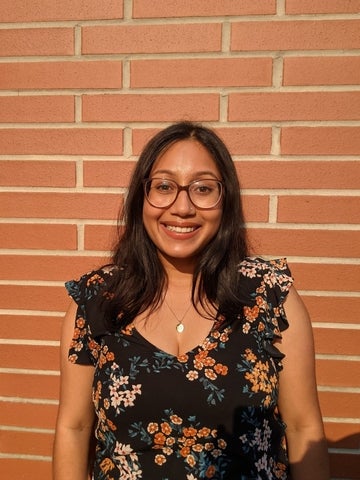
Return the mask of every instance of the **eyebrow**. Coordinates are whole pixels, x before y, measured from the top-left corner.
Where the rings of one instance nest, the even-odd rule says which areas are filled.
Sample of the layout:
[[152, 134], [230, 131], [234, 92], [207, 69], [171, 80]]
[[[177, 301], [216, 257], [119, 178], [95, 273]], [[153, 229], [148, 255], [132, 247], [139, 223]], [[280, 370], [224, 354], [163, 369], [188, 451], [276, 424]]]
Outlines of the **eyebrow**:
[[[214, 179], [218, 180], [217, 176], [214, 172], [206, 170], [202, 171], [198, 171], [194, 172], [194, 178], [196, 178], [202, 176], [209, 175], [213, 177]], [[156, 170], [152, 173], [152, 177], [154, 175], [160, 174], [164, 174], [168, 175], [173, 176], [176, 174], [173, 171], [164, 169], [162, 170]]]

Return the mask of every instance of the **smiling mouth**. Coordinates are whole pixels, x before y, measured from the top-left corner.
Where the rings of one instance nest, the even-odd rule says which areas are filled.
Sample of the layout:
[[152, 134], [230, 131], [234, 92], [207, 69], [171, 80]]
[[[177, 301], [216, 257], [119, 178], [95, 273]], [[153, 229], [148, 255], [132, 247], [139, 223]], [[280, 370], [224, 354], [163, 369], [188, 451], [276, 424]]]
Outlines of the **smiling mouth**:
[[166, 225], [166, 229], [167, 229], [173, 232], [180, 233], [190, 233], [196, 230], [198, 228], [196, 227], [182, 227], [178, 226]]

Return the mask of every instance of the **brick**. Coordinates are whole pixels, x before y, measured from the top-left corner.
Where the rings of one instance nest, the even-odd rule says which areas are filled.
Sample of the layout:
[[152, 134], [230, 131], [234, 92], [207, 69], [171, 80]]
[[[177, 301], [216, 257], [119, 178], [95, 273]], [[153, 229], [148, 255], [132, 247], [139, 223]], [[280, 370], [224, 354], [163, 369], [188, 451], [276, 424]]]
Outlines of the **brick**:
[[332, 13], [359, 13], [360, 9], [360, 0], [346, 0], [348, 1], [340, 0], [303, 0], [300, 2], [297, 0], [286, 0], [286, 14], [309, 14]]
[[82, 28], [82, 54], [120, 54], [153, 53], [202, 52], [217, 52], [221, 51], [221, 23], [196, 23], [192, 24], [180, 23], [182, 24], [136, 25], [86, 26]]
[[132, 131], [132, 154], [135, 155], [140, 155], [147, 142], [156, 134], [160, 131], [160, 129], [150, 128], [139, 129], [137, 128], [133, 128]]
[[[225, 143], [227, 147], [232, 155], [254, 155], [269, 154], [271, 150], [272, 136], [271, 128], [261, 127], [254, 127], [224, 128], [216, 128], [215, 130]], [[139, 155], [148, 140], [160, 130], [154, 129], [134, 129], [132, 147], [134, 155]]]
[[265, 121], [328, 120], [358, 120], [360, 117], [360, 92], [284, 92], [280, 93], [229, 93], [229, 112], [228, 116], [230, 121]]
[[3, 344], [0, 353], [0, 363], [3, 368], [31, 369], [46, 370], [59, 370], [60, 365], [59, 360], [60, 356], [58, 347], [48, 346], [40, 345], [42, 346], [24, 345], [9, 345]]
[[46, 224], [34, 224], [0, 223], [0, 248], [9, 249], [35, 249], [58, 250], [76, 250], [77, 246], [77, 229], [76, 225]]
[[0, 122], [8, 122], [29, 123], [42, 122], [46, 123], [59, 122], [74, 122], [75, 118], [75, 105], [73, 96], [31, 96], [27, 97], [21, 96], [12, 96], [10, 97], [0, 97]]
[[356, 388], [360, 387], [360, 362], [356, 361], [334, 360], [316, 360], [317, 385], [339, 387], [352, 387]]
[[0, 30], [0, 57], [15, 56], [28, 56], [57, 55], [74, 55], [74, 32], [72, 28], [28, 28], [26, 29], [21, 28], [17, 29], [8, 29]]
[[151, 60], [133, 60], [130, 66], [131, 88], [137, 88], [148, 87], [152, 88], [157, 87], [179, 87], [183, 88], [190, 87], [214, 87], [237, 86], [268, 86], [272, 84], [272, 58], [235, 58], [213, 59], [199, 59]]
[[242, 199], [243, 201], [243, 206], [246, 222], [267, 222], [269, 213], [269, 195], [243, 195]]
[[123, 18], [123, 4], [117, 0], [107, 0], [103, 3], [96, 0], [88, 0], [85, 2], [82, 0], [63, 0], [60, 2], [53, 2], [46, 0], [37, 0], [35, 6], [33, 2], [29, 3], [19, 0], [2, 0], [2, 6], [0, 14], [0, 22], [32, 22], [47, 21], [70, 20], [89, 20], [112, 19], [119, 19]]
[[[0, 440], [2, 435], [6, 441], [2, 442], [2, 453], [9, 454], [50, 456], [52, 455], [52, 451], [54, 436], [52, 433], [44, 433], [21, 431], [0, 431]], [[24, 478], [22, 476], [16, 478]]]
[[242, 188], [249, 189], [360, 189], [360, 163], [357, 161], [325, 161], [327, 160], [316, 161], [308, 160], [298, 161], [286, 159], [287, 160], [257, 161], [249, 161], [243, 160], [235, 162]]
[[[1, 401], [0, 407], [0, 419], [1, 425], [15, 426], [19, 426], [23, 428], [54, 428], [56, 419], [57, 409], [57, 405], [37, 404], [22, 402]], [[36, 475], [32, 478], [38, 479]]]
[[104, 250], [114, 246], [117, 239], [117, 227], [108, 225], [85, 225], [84, 234], [84, 244], [85, 250]]
[[131, 176], [135, 166], [135, 161], [121, 161], [117, 160], [115, 161], [84, 161], [83, 166], [83, 184], [87, 187], [128, 187]]
[[[317, 353], [336, 355], [343, 355], [346, 351], [346, 355], [360, 355], [360, 331], [353, 329], [343, 329], [321, 328], [315, 327], [313, 330], [314, 333], [315, 347]], [[356, 368], [359, 374], [359, 362]], [[358, 380], [360, 377], [357, 376]]]
[[300, 223], [339, 224], [358, 224], [360, 220], [359, 197], [331, 196], [317, 196], [313, 195], [305, 196], [289, 196], [285, 195], [278, 198], [278, 222]]
[[348, 417], [353, 418], [358, 416], [358, 394], [354, 393], [336, 392], [319, 392], [319, 396], [320, 404], [323, 416], [328, 417], [333, 417], [346, 418]]
[[43, 62], [32, 62], [0, 63], [0, 90], [53, 89], [66, 89], [89, 88], [99, 89], [110, 88], [122, 88], [122, 62], [117, 60], [112, 61], [65, 61]]
[[359, 429], [358, 424], [352, 423], [324, 422], [324, 423], [326, 438], [327, 436], [329, 447], [332, 448], [344, 448], [357, 449], [359, 444], [358, 441], [359, 433]]
[[117, 121], [123, 122], [172, 121], [179, 121], [184, 119], [195, 120], [201, 119], [204, 121], [215, 121], [219, 119], [219, 95], [210, 93], [208, 94], [142, 94], [86, 95], [83, 98], [83, 121], [88, 122], [108, 121], [112, 122]]
[[43, 286], [4, 285], [0, 285], [0, 309], [19, 310], [36, 310], [53, 311], [57, 312], [66, 310], [69, 304], [69, 300], [63, 287], [55, 286]]
[[283, 155], [358, 155], [360, 152], [360, 127], [341, 127], [283, 127], [281, 131], [281, 151]]
[[9, 217], [22, 218], [72, 218], [77, 219], [81, 218], [88, 219], [116, 219], [119, 207], [121, 209], [122, 198], [119, 194], [91, 193], [45, 193], [0, 192], [0, 214], [5, 218]]
[[332, 295], [331, 297], [325, 296], [318, 296], [302, 295], [302, 298], [305, 303], [313, 322], [348, 323], [355, 323], [360, 324], [360, 318], [354, 313], [360, 310], [360, 297], [339, 297]]
[[219, 16], [242, 15], [276, 14], [276, 0], [243, 0], [240, 2], [236, 0], [223, 0], [220, 2], [217, 0], [208, 0], [205, 2], [201, 0], [194, 0], [190, 2], [186, 0], [178, 0], [170, 2], [167, 0], [158, 0], [149, 4], [148, 0], [134, 0], [133, 7], [133, 18], [154, 18], [158, 17], [162, 18], [167, 17]]
[[54, 255], [49, 256], [43, 255], [38, 256], [36, 255], [31, 256], [29, 255], [24, 256], [20, 255], [1, 255], [1, 261], [2, 267], [0, 273], [0, 278], [4, 280], [15, 280], [64, 281], [73, 278], [77, 278], [82, 274], [93, 269], [98, 268], [103, 264], [107, 263], [108, 259], [104, 257], [75, 256], [77, 257]]
[[269, 154], [271, 150], [272, 136], [271, 128], [263, 127], [239, 127], [237, 128], [216, 128], [215, 130], [224, 142], [232, 155], [254, 155]]
[[337, 452], [331, 453], [329, 458], [330, 464], [330, 471], [332, 475], [332, 478], [341, 478], [349, 480], [358, 480], [360, 477], [360, 466], [359, 458], [358, 449], [353, 452], [345, 453], [347, 452]]
[[11, 477], [23, 480], [32, 480], [36, 477], [36, 480], [47, 480], [51, 478], [52, 472], [52, 465], [51, 461], [43, 461], [29, 460], [22, 458], [2, 458], [0, 461], [0, 470], [7, 478], [11, 478]]
[[341, 56], [307, 57], [285, 57], [284, 62], [283, 85], [287, 86], [292, 85], [358, 85], [360, 82], [360, 57], [356, 56], [349, 56], [341, 55]]
[[75, 162], [65, 161], [53, 161], [17, 160], [0, 160], [0, 186], [7, 186], [50, 187], [54, 188], [59, 187], [76, 187], [76, 169]]
[[0, 315], [0, 338], [22, 339], [41, 340], [59, 340], [62, 320], [62, 316], [50, 316], [37, 314], [35, 315], [8, 315]]
[[[51, 375], [21, 374], [0, 373], [1, 394], [2, 396], [23, 398], [32, 398], [51, 399], [56, 400], [59, 394], [60, 376]], [[43, 347], [37, 347], [41, 349]]]
[[121, 155], [123, 145], [122, 130], [118, 128], [60, 128], [62, 129], [31, 128], [27, 129], [15, 128], [13, 129], [0, 129], [0, 150], [3, 155], [108, 155]]
[[341, 257], [345, 258], [354, 257], [356, 258], [360, 256], [360, 231], [319, 230], [314, 229], [308, 230], [290, 229], [248, 228], [250, 244], [255, 252], [259, 252], [263, 255], [274, 257], [281, 257], [285, 254], [289, 256], [328, 257]]
[[327, 50], [356, 49], [360, 48], [360, 38], [359, 34], [360, 24], [360, 20], [314, 20], [288, 21], [271, 21], [235, 22], [232, 24], [231, 41], [231, 51], [244, 51], [257, 50], [264, 51], [279, 50], [283, 51], [290, 50]]
[[292, 273], [295, 279], [295, 285], [298, 290], [311, 291], [351, 292], [360, 292], [360, 287], [359, 281], [360, 275], [360, 266], [355, 264], [316, 264], [318, 263], [303, 264], [293, 262], [291, 266]]

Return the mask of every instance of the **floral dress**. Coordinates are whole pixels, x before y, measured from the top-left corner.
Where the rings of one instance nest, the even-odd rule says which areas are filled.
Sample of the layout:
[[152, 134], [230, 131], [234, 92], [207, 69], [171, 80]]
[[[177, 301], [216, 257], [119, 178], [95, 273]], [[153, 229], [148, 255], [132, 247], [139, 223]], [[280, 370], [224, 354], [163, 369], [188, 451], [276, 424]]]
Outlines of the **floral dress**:
[[93, 473], [93, 480], [137, 479], [154, 480], [180, 480], [221, 479], [254, 480], [289, 479], [285, 434], [285, 425], [281, 419], [277, 407], [279, 374], [283, 355], [274, 345], [274, 341], [288, 325], [283, 308], [283, 302], [293, 281], [285, 260], [266, 261], [258, 258], [246, 258], [239, 266], [242, 283], [242, 294], [247, 300], [243, 310], [231, 320], [220, 317], [202, 344], [181, 356], [175, 356], [161, 350], [146, 340], [131, 324], [122, 330], [110, 333], [105, 327], [98, 307], [97, 294], [106, 295], [106, 285], [116, 267], [104, 268], [82, 276], [80, 280], [66, 283], [67, 290], [78, 306], [74, 335], [69, 352], [69, 361], [80, 364], [94, 365], [93, 398], [97, 421], [95, 426], [96, 446]]

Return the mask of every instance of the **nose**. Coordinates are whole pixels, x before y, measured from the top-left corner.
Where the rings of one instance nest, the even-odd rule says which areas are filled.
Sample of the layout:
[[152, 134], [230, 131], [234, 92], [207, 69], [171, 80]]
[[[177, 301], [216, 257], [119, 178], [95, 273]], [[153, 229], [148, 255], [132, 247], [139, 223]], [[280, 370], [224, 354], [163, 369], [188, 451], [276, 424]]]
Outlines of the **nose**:
[[175, 201], [170, 208], [173, 214], [177, 214], [183, 216], [193, 215], [195, 212], [195, 208], [189, 197], [188, 192], [185, 190], [180, 190]]

